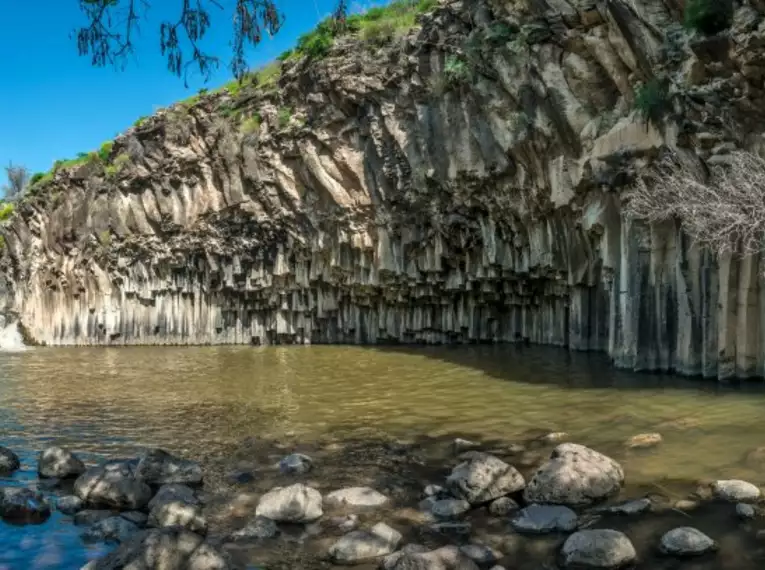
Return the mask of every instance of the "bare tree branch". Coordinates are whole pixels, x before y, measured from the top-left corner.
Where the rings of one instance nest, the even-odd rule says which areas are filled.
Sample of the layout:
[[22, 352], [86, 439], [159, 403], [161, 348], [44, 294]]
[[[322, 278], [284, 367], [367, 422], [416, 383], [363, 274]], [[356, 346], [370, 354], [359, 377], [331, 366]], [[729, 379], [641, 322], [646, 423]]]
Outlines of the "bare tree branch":
[[651, 174], [638, 180], [630, 191], [625, 194], [625, 213], [633, 217], [651, 222], [657, 222], [673, 219], [679, 220], [684, 231], [697, 242], [719, 253], [726, 252], [749, 254], [765, 252], [765, 160], [750, 152], [739, 151], [730, 155], [731, 159], [728, 165], [714, 168], [708, 176], [691, 162], [676, 154], [672, 154], [659, 161]]
[[28, 186], [30, 175], [27, 168], [10, 163], [5, 169], [8, 183], [1, 187], [6, 200], [14, 200], [21, 197]]

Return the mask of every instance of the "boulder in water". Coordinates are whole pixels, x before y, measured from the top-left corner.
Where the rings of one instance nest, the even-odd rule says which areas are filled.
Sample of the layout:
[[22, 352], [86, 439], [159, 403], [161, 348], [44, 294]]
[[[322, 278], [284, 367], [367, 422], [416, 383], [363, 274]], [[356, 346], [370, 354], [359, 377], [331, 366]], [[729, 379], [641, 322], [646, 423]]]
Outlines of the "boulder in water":
[[207, 522], [202, 513], [200, 506], [179, 501], [168, 501], [157, 504], [151, 511], [148, 520], [148, 525], [155, 527], [177, 527], [186, 529], [199, 534], [206, 534], [207, 530]]
[[183, 529], [173, 528], [163, 528], [138, 532], [116, 549], [102, 558], [89, 563], [81, 570], [121, 570], [125, 568], [167, 570], [230, 570], [230, 566], [225, 557], [200, 536]]
[[472, 544], [460, 546], [460, 552], [472, 560], [481, 567], [486, 567], [499, 561], [503, 556], [503, 554], [486, 545], [478, 544]]
[[73, 515], [83, 509], [84, 503], [79, 497], [72, 495], [60, 497], [56, 502], [57, 509], [61, 512], [67, 515]]
[[44, 522], [50, 516], [51, 510], [49, 503], [39, 491], [23, 488], [16, 488], [9, 487], [0, 489], [0, 516], [3, 520], [17, 524], [38, 524]]
[[599, 529], [595, 530], [581, 530], [569, 536], [562, 547], [561, 556], [564, 568], [616, 569], [631, 565], [636, 559], [637, 555], [634, 547], [628, 537], [619, 531], [607, 529]]
[[489, 502], [500, 497], [523, 489], [525, 484], [523, 476], [513, 467], [493, 455], [479, 453], [471, 459], [455, 467], [447, 479], [447, 485], [455, 496], [475, 505]]
[[301, 484], [297, 484], [287, 487], [276, 487], [261, 497], [256, 508], [256, 515], [263, 516], [278, 522], [285, 522], [302, 523], [311, 522], [321, 517], [323, 513], [322, 504], [322, 497], [319, 491]]
[[179, 484], [162, 485], [148, 504], [148, 509], [151, 510], [163, 503], [178, 501], [193, 505], [199, 505], [200, 502], [196, 495], [195, 491], [190, 486]]
[[753, 502], [760, 498], [761, 492], [759, 488], [755, 485], [746, 481], [740, 480], [717, 480], [712, 485], [712, 490], [715, 497], [724, 501], [737, 502]]
[[329, 554], [334, 561], [343, 564], [354, 564], [376, 559], [390, 554], [395, 551], [402, 537], [399, 532], [383, 523], [378, 523], [368, 531], [362, 530], [352, 531], [341, 538], [330, 547]]
[[313, 462], [309, 456], [297, 453], [295, 453], [287, 456], [282, 459], [279, 464], [279, 469], [283, 474], [294, 475], [300, 475], [309, 472], [312, 468]]
[[18, 456], [14, 452], [7, 448], [0, 446], [0, 475], [10, 474], [20, 468], [20, 461]]
[[716, 550], [717, 546], [715, 541], [697, 529], [690, 527], [680, 527], [669, 531], [662, 536], [660, 543], [660, 551], [666, 554], [683, 557], [688, 556], [698, 556]]
[[136, 468], [135, 477], [153, 486], [172, 484], [200, 485], [203, 481], [201, 466], [196, 462], [176, 457], [163, 450], [154, 448], [148, 450], [140, 455]]
[[324, 504], [330, 507], [348, 507], [360, 509], [366, 509], [380, 507], [388, 502], [388, 497], [369, 487], [352, 487], [334, 491], [325, 496], [324, 500]]
[[387, 557], [383, 563], [384, 570], [479, 570], [479, 566], [456, 546], [445, 546], [435, 550], [423, 552], [397, 552]]
[[577, 529], [578, 519], [576, 513], [567, 507], [558, 505], [542, 505], [532, 504], [519, 511], [511, 521], [512, 526], [519, 532], [538, 533], [563, 532], [569, 532]]
[[117, 515], [116, 511], [109, 510], [91, 509], [79, 510], [74, 515], [74, 524], [80, 526], [87, 525], [91, 525], [98, 522]]
[[131, 522], [119, 516], [113, 516], [96, 522], [83, 532], [82, 536], [83, 540], [95, 542], [98, 541], [122, 543], [127, 540], [135, 533], [139, 530], [138, 526]]
[[106, 506], [124, 510], [140, 510], [147, 505], [152, 496], [151, 488], [142, 480], [137, 478], [132, 465], [128, 463], [115, 462], [90, 468], [76, 479], [74, 486], [74, 493], [88, 504]]
[[81, 460], [68, 450], [56, 446], [47, 448], [40, 453], [38, 461], [38, 473], [40, 477], [47, 478], [54, 478], [63, 479], [76, 477], [84, 473], [86, 469], [85, 465]]
[[430, 508], [431, 513], [436, 517], [440, 519], [448, 519], [460, 517], [468, 512], [471, 507], [470, 503], [462, 499], [441, 499], [433, 502]]
[[624, 481], [624, 472], [620, 465], [614, 460], [587, 447], [571, 443], [563, 443], [554, 449], [549, 460], [540, 467], [526, 487], [524, 495], [527, 502], [534, 503], [561, 504], [571, 506], [586, 506], [605, 499], [618, 493]]
[[248, 522], [245, 527], [234, 532], [231, 537], [235, 540], [252, 540], [274, 538], [279, 534], [279, 530], [275, 522], [268, 518], [261, 516], [257, 516]]

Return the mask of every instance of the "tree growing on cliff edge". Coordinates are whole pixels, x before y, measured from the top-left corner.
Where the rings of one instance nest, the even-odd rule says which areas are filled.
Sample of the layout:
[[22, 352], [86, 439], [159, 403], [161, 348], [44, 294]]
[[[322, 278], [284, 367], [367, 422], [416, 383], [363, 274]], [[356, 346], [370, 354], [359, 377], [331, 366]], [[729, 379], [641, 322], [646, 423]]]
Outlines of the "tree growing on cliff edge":
[[5, 168], [7, 183], [1, 187], [6, 200], [14, 200], [21, 197], [29, 184], [30, 176], [29, 171], [24, 167], [10, 163]]
[[[191, 69], [198, 70], [206, 80], [220, 66], [221, 58], [203, 50], [200, 43], [212, 25], [213, 17], [230, 17], [232, 24], [232, 55], [229, 66], [234, 76], [240, 80], [248, 70], [244, 50], [249, 46], [256, 47], [266, 35], [272, 36], [280, 30], [285, 17], [277, 8], [277, 0], [171, 0], [178, 6], [178, 16], [176, 20], [159, 22], [161, 54], [166, 58], [169, 71], [185, 79]], [[90, 57], [93, 66], [100, 67], [109, 65], [124, 66], [134, 51], [134, 42], [153, 2], [170, 2], [170, 0], [78, 0], [80, 9], [86, 18], [86, 24], [74, 31], [79, 55]], [[346, 0], [339, 0], [333, 17], [342, 26], [348, 13]]]
[[765, 252], [765, 160], [750, 152], [738, 151], [731, 154], [727, 165], [713, 167], [708, 173], [698, 161], [673, 153], [658, 161], [650, 175], [639, 179], [625, 197], [624, 211], [632, 217], [652, 222], [659, 222], [675, 219], [679, 221], [684, 231], [694, 240], [718, 253], [731, 252], [750, 254]]

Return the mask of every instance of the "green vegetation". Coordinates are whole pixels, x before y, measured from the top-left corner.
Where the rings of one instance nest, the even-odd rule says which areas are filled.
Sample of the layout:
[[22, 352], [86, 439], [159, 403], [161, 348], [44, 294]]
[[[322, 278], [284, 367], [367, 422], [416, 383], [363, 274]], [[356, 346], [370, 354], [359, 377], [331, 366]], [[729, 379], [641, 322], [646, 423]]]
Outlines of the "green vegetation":
[[99, 158], [102, 162], [107, 163], [111, 154], [112, 149], [114, 143], [111, 141], [107, 141], [99, 148], [98, 155]]
[[112, 177], [115, 176], [125, 168], [131, 161], [129, 154], [125, 153], [120, 153], [114, 160], [111, 164], [107, 164], [105, 167], [105, 172], [108, 177]]
[[636, 109], [641, 115], [645, 121], [659, 122], [669, 109], [670, 102], [666, 86], [656, 79], [654, 79], [636, 89], [635, 104]]
[[111, 234], [109, 230], [104, 230], [98, 234], [98, 240], [102, 247], [108, 247], [111, 243]]
[[14, 207], [13, 203], [7, 202], [2, 202], [0, 206], [0, 222], [5, 221], [10, 218], [14, 211]]
[[466, 61], [454, 55], [451, 55], [446, 58], [443, 72], [447, 84], [453, 87], [467, 82], [471, 79], [472, 73]]
[[686, 28], [696, 30], [706, 35], [713, 35], [721, 32], [727, 29], [732, 25], [734, 9], [732, 0], [686, 0], [684, 12], [684, 24]]
[[31, 186], [33, 186], [38, 183], [44, 181], [47, 177], [51, 176], [50, 173], [38, 173], [40, 172], [33, 174], [30, 179], [29, 184]]
[[143, 124], [148, 120], [148, 117], [144, 116], [140, 117], [135, 121], [133, 125], [136, 127], [140, 127]]
[[283, 128], [288, 125], [293, 113], [291, 109], [285, 107], [278, 110], [277, 116], [279, 127]]
[[241, 124], [240, 128], [240, 132], [245, 135], [253, 134], [259, 131], [261, 125], [262, 119], [259, 113], [255, 113], [248, 118]]

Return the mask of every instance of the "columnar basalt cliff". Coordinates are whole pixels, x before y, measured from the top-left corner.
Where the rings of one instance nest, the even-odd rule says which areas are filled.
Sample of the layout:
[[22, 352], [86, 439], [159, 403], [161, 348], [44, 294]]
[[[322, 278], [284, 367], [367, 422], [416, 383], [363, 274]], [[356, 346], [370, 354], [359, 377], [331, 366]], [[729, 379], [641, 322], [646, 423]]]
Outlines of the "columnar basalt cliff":
[[[619, 367], [643, 370], [668, 370], [723, 378], [761, 375], [765, 366], [765, 293], [758, 258], [720, 258], [695, 246], [674, 226], [649, 227], [621, 213], [622, 188], [664, 148], [675, 148], [700, 164], [722, 163], [735, 147], [758, 150], [765, 123], [765, 5], [755, 0], [737, 8], [732, 28], [715, 36], [698, 36], [682, 28], [682, 0], [514, 0], [501, 2], [442, 2], [401, 38], [374, 43], [349, 35], [337, 39], [329, 54], [319, 60], [304, 58], [285, 63], [277, 86], [244, 88], [236, 96], [220, 91], [160, 112], [116, 139], [106, 167], [99, 160], [59, 170], [20, 205], [2, 231], [9, 306], [31, 338], [48, 345], [342, 343], [454, 343], [528, 340], [578, 350], [607, 351]], [[634, 110], [637, 87], [663, 80], [670, 107], [662, 120], [647, 122]]]

